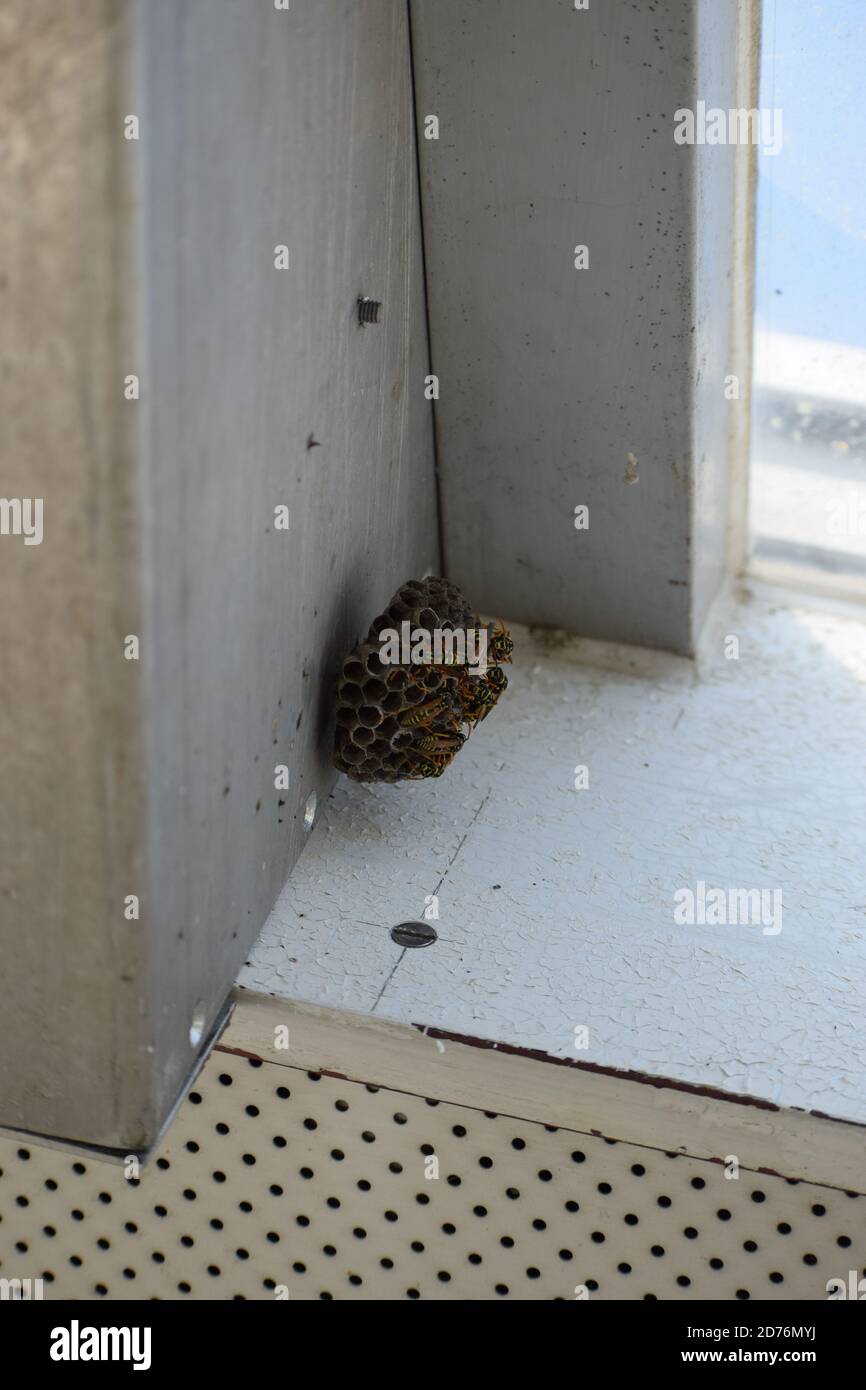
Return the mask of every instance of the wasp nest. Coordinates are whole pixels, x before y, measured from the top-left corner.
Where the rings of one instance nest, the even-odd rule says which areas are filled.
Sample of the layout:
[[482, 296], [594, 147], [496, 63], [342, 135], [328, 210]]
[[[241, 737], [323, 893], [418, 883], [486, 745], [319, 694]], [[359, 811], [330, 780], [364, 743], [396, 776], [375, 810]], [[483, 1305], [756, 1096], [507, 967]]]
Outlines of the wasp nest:
[[[487, 715], [508, 683], [500, 663], [510, 661], [514, 644], [503, 625], [481, 623], [457, 586], [439, 577], [404, 583], [383, 614], [374, 620], [365, 639], [346, 658], [338, 683], [334, 766], [356, 781], [395, 781], [440, 776], [478, 723]], [[404, 644], [395, 660], [395, 634]]]

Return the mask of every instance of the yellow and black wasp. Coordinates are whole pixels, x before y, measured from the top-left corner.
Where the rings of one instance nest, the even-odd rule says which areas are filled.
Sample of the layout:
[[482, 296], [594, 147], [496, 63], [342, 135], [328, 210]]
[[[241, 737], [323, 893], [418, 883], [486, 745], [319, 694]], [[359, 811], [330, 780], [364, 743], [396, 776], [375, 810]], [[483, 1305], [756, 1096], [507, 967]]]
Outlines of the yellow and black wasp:
[[[406, 778], [439, 777], [493, 707], [508, 683], [501, 666], [510, 663], [515, 645], [503, 623], [494, 620], [484, 625], [454, 583], [431, 574], [420, 580], [407, 580], [346, 658], [337, 679], [333, 764], [353, 780], [394, 782]], [[419, 628], [433, 636], [433, 645], [423, 649], [428, 661], [416, 661], [402, 654], [395, 661], [392, 638], [399, 629], [402, 644], [406, 624], [414, 634]], [[473, 665], [466, 660], [473, 650]]]
[[514, 648], [514, 642], [504, 625], [498, 621], [490, 637], [488, 650], [496, 664], [510, 663]]
[[489, 637], [487, 658], [494, 661], [483, 676], [473, 674], [465, 664], [417, 668], [412, 672], [415, 683], [426, 689], [433, 673], [444, 676], [444, 688], [436, 691], [435, 698], [397, 712], [402, 728], [414, 730], [416, 735], [407, 751], [413, 770], [407, 775], [418, 778], [440, 776], [456, 755], [476, 725], [486, 717], [509, 683], [500, 663], [509, 663], [515, 646], [504, 624], [498, 623]]

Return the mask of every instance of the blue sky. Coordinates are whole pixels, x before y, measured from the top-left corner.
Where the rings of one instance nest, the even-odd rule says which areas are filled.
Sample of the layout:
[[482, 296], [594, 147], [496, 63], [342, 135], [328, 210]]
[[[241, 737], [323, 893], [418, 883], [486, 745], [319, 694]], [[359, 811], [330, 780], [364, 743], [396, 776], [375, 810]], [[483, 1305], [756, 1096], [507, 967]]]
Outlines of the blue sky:
[[760, 105], [783, 109], [784, 147], [778, 156], [759, 155], [757, 296], [756, 316], [759, 327], [866, 347], [866, 0], [764, 0], [764, 37]]

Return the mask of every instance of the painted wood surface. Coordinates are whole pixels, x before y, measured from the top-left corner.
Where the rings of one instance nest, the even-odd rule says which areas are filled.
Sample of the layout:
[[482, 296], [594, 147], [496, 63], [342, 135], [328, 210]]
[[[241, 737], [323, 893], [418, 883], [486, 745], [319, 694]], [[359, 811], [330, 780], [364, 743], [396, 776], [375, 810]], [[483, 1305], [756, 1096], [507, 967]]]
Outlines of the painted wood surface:
[[[509, 688], [443, 778], [432, 784], [373, 788], [342, 784], [239, 977], [241, 986], [266, 994], [430, 1028], [838, 1117], [866, 1123], [866, 1060], [860, 1046], [866, 982], [866, 794], [857, 754], [865, 739], [866, 630], [860, 609], [825, 610], [793, 594], [748, 592], [712, 633], [701, 680], [687, 660], [518, 630]], [[422, 950], [402, 950], [390, 939], [391, 926], [435, 910], [438, 942]], [[735, 907], [732, 889], [779, 893], [778, 922]], [[725, 913], [699, 912], [700, 883], [725, 893]], [[676, 918], [683, 888], [695, 894], [693, 919]]]
[[792, 1109], [755, 1105], [742, 1097], [708, 1093], [643, 1077], [583, 1069], [578, 1060], [524, 1055], [521, 1051], [356, 1014], [292, 1002], [240, 989], [227, 1027], [218, 1042], [218, 1052], [232, 1052], [315, 1073], [320, 1072], [504, 1115], [525, 1116], [538, 1122], [722, 1162], [734, 1154], [743, 1169], [777, 1173], [862, 1193], [866, 1188], [863, 1128]]

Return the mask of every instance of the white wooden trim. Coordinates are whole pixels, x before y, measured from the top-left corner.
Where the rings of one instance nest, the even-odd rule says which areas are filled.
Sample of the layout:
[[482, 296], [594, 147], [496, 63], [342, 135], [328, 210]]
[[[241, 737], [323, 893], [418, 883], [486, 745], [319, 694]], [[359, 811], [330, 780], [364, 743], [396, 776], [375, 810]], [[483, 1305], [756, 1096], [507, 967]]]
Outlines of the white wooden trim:
[[[723, 1098], [656, 1079], [598, 1073], [551, 1058], [533, 1058], [490, 1044], [437, 1037], [416, 1029], [341, 1011], [291, 1003], [239, 989], [236, 1008], [217, 1048], [292, 1066], [569, 1129], [720, 1161], [734, 1154], [742, 1167], [866, 1193], [866, 1128], [793, 1110], [769, 1108], [733, 1097]], [[275, 1029], [289, 1028], [289, 1050], [275, 1046]]]

